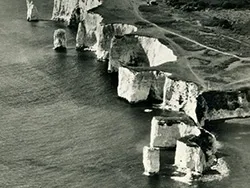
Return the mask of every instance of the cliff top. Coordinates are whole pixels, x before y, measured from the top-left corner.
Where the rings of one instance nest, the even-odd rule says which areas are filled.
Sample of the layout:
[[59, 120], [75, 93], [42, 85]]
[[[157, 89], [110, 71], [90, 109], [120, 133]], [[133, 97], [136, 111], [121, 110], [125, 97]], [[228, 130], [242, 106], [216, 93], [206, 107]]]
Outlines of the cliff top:
[[161, 66], [146, 69], [144, 68], [133, 69], [137, 71], [148, 70], [156, 70], [170, 72], [174, 79], [180, 79], [194, 82], [201, 86], [206, 90], [214, 90], [235, 89], [249, 86], [250, 58], [250, 41], [248, 27], [250, 20], [250, 10], [218, 9], [207, 9], [189, 12], [174, 8], [168, 5], [161, 0], [157, 1], [158, 5], [147, 6], [146, 1], [140, 0], [105, 0], [102, 5], [91, 10], [91, 11], [102, 15], [105, 23], [125, 23], [135, 25], [138, 29], [136, 34], [158, 38], [164, 44], [169, 46], [178, 57], [178, 61]]

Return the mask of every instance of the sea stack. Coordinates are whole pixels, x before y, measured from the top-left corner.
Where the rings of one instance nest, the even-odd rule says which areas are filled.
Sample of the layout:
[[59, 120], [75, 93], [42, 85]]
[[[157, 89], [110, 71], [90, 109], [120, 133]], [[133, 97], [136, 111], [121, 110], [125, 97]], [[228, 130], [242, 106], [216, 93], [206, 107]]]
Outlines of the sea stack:
[[178, 169], [178, 171], [186, 172], [190, 170], [194, 173], [202, 174], [204, 171], [212, 166], [216, 160], [215, 154], [216, 150], [215, 145], [215, 138], [212, 134], [207, 131], [203, 129], [201, 129], [201, 133], [199, 136], [191, 135], [186, 136], [179, 139], [177, 142], [175, 158], [175, 165]]
[[176, 116], [170, 117], [165, 117], [157, 116], [152, 118], [151, 125], [150, 146], [150, 147], [171, 148], [176, 146], [176, 140], [180, 138], [189, 135], [194, 135], [199, 136], [201, 133], [200, 129], [196, 125], [194, 121], [188, 116], [181, 114], [176, 113]]
[[36, 7], [33, 2], [33, 1], [26, 0], [27, 8], [27, 21], [38, 21], [39, 17], [37, 8]]
[[143, 158], [144, 172], [143, 174], [148, 176], [152, 176], [158, 173], [160, 169], [160, 152], [159, 148], [153, 148], [146, 146], [144, 146], [143, 151]]
[[66, 31], [63, 29], [58, 29], [54, 31], [54, 48], [52, 49], [57, 50], [66, 50], [66, 45], [67, 41], [66, 36]]

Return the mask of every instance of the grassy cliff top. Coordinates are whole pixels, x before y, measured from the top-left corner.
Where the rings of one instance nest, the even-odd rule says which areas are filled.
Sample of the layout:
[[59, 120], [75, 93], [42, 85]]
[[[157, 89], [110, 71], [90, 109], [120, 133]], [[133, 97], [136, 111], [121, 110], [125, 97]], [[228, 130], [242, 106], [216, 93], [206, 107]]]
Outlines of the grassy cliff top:
[[148, 68], [132, 68], [137, 71], [147, 70], [154, 70], [165, 71], [171, 73], [173, 78], [183, 80], [195, 82], [206, 90], [214, 90], [235, 89], [249, 86], [250, 74], [250, 35], [248, 30], [250, 21], [250, 10], [204, 9], [206, 10], [187, 12], [169, 6], [161, 0], [158, 0], [158, 5], [147, 6], [146, 1], [138, 0], [105, 0], [103, 4], [91, 11], [102, 15], [105, 23], [125, 23], [134, 25], [138, 27], [138, 32], [135, 34], [157, 38], [160, 42], [170, 47], [178, 57], [178, 62], [167, 63], [161, 66]]

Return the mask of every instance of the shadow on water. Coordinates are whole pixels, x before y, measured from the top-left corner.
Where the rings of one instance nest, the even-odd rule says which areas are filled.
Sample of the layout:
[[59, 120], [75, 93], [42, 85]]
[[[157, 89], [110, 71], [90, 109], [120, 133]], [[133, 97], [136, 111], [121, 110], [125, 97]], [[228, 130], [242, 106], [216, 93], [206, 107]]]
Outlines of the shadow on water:
[[161, 184], [161, 179], [160, 175], [156, 175], [152, 177], [148, 177], [148, 186], [151, 188], [160, 188]]

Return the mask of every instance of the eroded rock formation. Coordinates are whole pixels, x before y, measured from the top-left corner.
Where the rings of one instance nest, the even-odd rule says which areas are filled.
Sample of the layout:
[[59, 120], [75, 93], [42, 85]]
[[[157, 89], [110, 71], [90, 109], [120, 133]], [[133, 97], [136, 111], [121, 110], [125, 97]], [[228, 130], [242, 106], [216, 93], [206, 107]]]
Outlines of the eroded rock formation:
[[111, 48], [111, 42], [113, 37], [116, 36], [122, 36], [126, 34], [132, 33], [137, 31], [137, 28], [134, 26], [126, 24], [104, 24], [103, 22], [103, 18], [98, 14], [91, 13], [87, 13], [84, 20], [79, 24], [76, 40], [76, 48], [79, 49], [83, 48], [83, 47], [87, 46], [96, 53], [98, 59], [101, 60], [106, 60], [108, 59], [108, 55]]
[[57, 50], [65, 50], [67, 45], [66, 32], [64, 29], [58, 29], [54, 31], [54, 48], [52, 49]]
[[175, 166], [177, 166], [179, 171], [185, 172], [189, 170], [188, 169], [195, 173], [197, 173], [201, 174], [206, 170], [210, 168], [216, 161], [215, 153], [216, 153], [215, 141], [215, 137], [210, 133], [206, 131], [203, 129], [201, 129], [201, 133], [199, 136], [191, 135], [186, 136], [181, 138], [177, 141], [177, 144], [175, 158]]
[[33, 2], [34, 1], [26, 0], [27, 8], [27, 21], [38, 21], [39, 19], [39, 14], [37, 9]]
[[169, 109], [175, 111], [183, 111], [188, 115], [193, 118], [194, 121], [197, 122], [196, 110], [197, 102], [197, 98], [200, 92], [198, 87], [195, 83], [183, 81], [181, 80], [173, 80], [165, 76], [165, 80], [163, 92], [163, 99], [162, 108], [167, 109]]
[[191, 82], [184, 81], [171, 79], [169, 73], [161, 71], [157, 71], [153, 68], [149, 69], [141, 69], [125, 67], [119, 67], [118, 96], [124, 98], [129, 102], [133, 103], [141, 101], [148, 99], [150, 93], [152, 98], [163, 101], [161, 105], [163, 109], [167, 109], [175, 111], [184, 111], [188, 115], [193, 118], [194, 121], [197, 122], [196, 111], [197, 102], [197, 98], [199, 94], [199, 89], [197, 85]]
[[172, 116], [168, 117], [160, 116], [153, 117], [151, 124], [150, 146], [151, 147], [160, 147], [164, 148], [175, 147], [177, 139], [179, 139], [188, 135], [194, 135], [199, 136], [201, 133], [200, 129], [196, 126], [195, 122], [189, 117], [184, 114], [176, 114], [176, 116]]
[[127, 100], [128, 102], [133, 103], [147, 100], [150, 90], [152, 83], [153, 78], [152, 80], [153, 75], [151, 72], [147, 71], [139, 71], [141, 72], [134, 71], [128, 68], [122, 67], [119, 68], [118, 82], [118, 86], [117, 93], [118, 91], [118, 96]]
[[176, 61], [177, 57], [174, 53], [168, 46], [163, 44], [157, 38], [135, 35], [128, 35], [121, 37], [115, 37], [112, 41], [110, 49], [109, 64], [109, 72], [117, 71], [120, 66], [126, 65], [140, 67], [151, 67], [160, 65], [169, 62]]
[[147, 146], [144, 146], [143, 151], [143, 159], [144, 171], [144, 175], [145, 175], [149, 176], [154, 175], [158, 173], [160, 169], [160, 150], [157, 148], [151, 148]]

